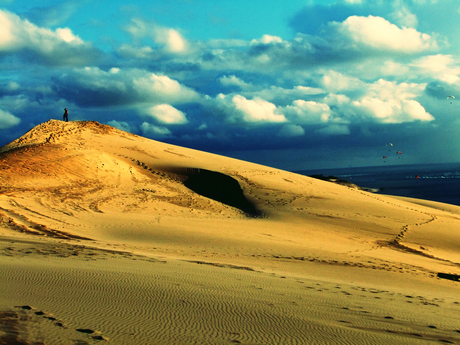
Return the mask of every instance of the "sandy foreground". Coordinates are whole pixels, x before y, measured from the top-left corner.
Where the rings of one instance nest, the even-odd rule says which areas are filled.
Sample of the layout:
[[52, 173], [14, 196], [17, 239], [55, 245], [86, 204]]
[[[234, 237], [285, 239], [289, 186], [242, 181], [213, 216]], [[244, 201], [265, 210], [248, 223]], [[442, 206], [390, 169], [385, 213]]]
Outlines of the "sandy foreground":
[[460, 273], [460, 207], [421, 200], [384, 196], [267, 167], [146, 139], [94, 122], [64, 122], [51, 120], [35, 128], [0, 150], [0, 344], [401, 344], [460, 343], [460, 282], [455, 280]]

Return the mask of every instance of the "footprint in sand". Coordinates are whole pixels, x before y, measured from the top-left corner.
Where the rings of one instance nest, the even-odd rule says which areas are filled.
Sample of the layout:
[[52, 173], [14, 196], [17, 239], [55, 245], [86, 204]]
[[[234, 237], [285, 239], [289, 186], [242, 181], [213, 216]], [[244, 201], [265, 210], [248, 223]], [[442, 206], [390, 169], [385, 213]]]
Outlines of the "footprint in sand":
[[108, 341], [108, 338], [106, 338], [99, 334], [93, 334], [97, 332], [91, 329], [81, 328], [75, 330], [81, 333], [90, 334], [92, 334], [91, 337], [91, 338], [95, 340], [103, 340]]
[[[94, 340], [101, 340], [108, 341], [109, 339], [101, 335], [100, 332], [87, 328], [77, 328], [76, 331], [82, 333], [88, 334]], [[46, 315], [46, 313], [42, 311], [37, 311], [33, 313], [38, 316], [44, 316], [42, 317], [51, 321], [55, 321], [54, 324], [56, 326], [65, 328], [62, 322], [61, 322], [56, 318], [52, 316]], [[19, 308], [26, 311], [31, 311], [35, 310], [35, 308], [29, 305], [24, 305], [22, 306], [16, 306], [16, 308]], [[3, 338], [0, 338], [0, 344], [2, 344], [5, 342], [1, 342]]]

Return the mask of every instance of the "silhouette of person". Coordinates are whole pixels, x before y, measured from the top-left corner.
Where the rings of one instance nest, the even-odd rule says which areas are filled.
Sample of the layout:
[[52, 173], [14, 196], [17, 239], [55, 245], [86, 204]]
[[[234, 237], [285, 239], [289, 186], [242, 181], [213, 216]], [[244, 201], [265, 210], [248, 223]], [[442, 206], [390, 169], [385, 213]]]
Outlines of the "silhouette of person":
[[68, 122], [68, 111], [66, 107], [65, 110], [65, 111], [63, 115], [63, 120], [66, 122]]

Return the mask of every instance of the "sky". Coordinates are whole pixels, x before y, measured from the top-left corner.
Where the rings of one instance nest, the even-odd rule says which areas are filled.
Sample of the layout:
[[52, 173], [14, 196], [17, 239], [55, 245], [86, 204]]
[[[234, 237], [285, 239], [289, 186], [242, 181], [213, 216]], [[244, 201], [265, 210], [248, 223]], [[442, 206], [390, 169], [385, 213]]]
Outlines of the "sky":
[[384, 165], [460, 162], [460, 0], [152, 0], [148, 1], [92, 0], [0, 0], [0, 146], [5, 145], [39, 124], [52, 119], [62, 120], [64, 108], [69, 109], [69, 120], [93, 120], [155, 140], [232, 157], [290, 171]]

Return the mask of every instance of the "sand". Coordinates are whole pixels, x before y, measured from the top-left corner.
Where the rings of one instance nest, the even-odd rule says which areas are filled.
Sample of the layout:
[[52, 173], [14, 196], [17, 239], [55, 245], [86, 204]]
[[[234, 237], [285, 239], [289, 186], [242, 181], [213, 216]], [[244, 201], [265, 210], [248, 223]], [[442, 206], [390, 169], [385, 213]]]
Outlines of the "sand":
[[385, 196], [268, 167], [150, 140], [94, 122], [64, 122], [52, 120], [38, 126], [0, 150], [0, 344], [356, 344], [399, 344], [460, 343], [460, 282], [455, 280], [460, 273], [460, 207], [422, 200]]

